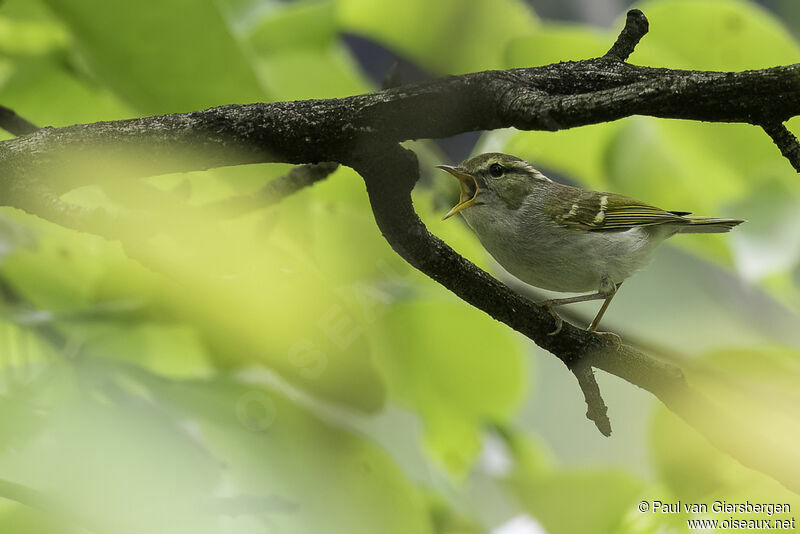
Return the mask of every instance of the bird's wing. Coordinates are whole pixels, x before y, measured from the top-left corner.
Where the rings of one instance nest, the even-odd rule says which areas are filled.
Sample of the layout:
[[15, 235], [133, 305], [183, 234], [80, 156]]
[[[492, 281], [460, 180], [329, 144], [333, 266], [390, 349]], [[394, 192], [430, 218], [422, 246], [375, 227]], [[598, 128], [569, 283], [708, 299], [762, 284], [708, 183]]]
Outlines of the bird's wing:
[[568, 203], [559, 203], [563, 207], [560, 213], [554, 215], [557, 222], [568, 227], [586, 231], [621, 231], [637, 227], [667, 224], [688, 224], [689, 220], [683, 218], [690, 212], [677, 212], [667, 211], [644, 203], [635, 199], [612, 193], [600, 193], [580, 190]]

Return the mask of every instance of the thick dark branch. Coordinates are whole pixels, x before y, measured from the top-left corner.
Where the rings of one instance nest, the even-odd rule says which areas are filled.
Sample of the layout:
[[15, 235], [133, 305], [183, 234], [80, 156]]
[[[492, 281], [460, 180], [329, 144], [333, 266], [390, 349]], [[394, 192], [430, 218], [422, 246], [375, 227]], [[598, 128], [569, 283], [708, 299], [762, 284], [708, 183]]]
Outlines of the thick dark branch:
[[10, 133], [17, 136], [29, 134], [39, 129], [37, 126], [17, 114], [16, 112], [9, 108], [4, 106], [0, 106], [0, 127]]
[[679, 368], [651, 357], [630, 346], [620, 343], [616, 336], [592, 333], [565, 323], [559, 335], [549, 336], [554, 326], [553, 318], [546, 310], [518, 294], [465, 259], [428, 231], [413, 209], [410, 194], [419, 172], [415, 155], [395, 145], [366, 148], [350, 163], [364, 178], [376, 221], [382, 233], [394, 250], [412, 265], [469, 303], [528, 337], [563, 361], [571, 370], [578, 369], [576, 376], [581, 384], [593, 419], [599, 427], [603, 424], [603, 404], [582, 369], [594, 367], [615, 375], [654, 394], [671, 410], [685, 420], [712, 443], [747, 466], [768, 474], [793, 491], [800, 492], [800, 448], [766, 437], [755, 447], [742, 437], [762, 435], [755, 422], [743, 421], [716, 404], [688, 384]]
[[762, 125], [765, 132], [769, 135], [780, 150], [783, 156], [787, 158], [794, 167], [796, 171], [800, 173], [800, 143], [793, 133], [782, 123], [778, 122], [773, 122]]
[[489, 71], [445, 78], [369, 94], [337, 99], [225, 106], [191, 113], [43, 129], [26, 136], [0, 143], [0, 164], [3, 170], [2, 202], [24, 208], [30, 191], [48, 187], [58, 192], [106, 178], [121, 179], [262, 162], [307, 163], [344, 160], [366, 143], [403, 141], [410, 139], [445, 137], [462, 132], [507, 127], [554, 130], [613, 120], [635, 114], [684, 119], [761, 124], [780, 122], [800, 113], [800, 65], [734, 73], [657, 69], [598, 59], [506, 71]]
[[610, 50], [604, 56], [621, 61], [625, 61], [633, 52], [636, 46], [641, 39], [649, 30], [649, 23], [643, 12], [638, 9], [632, 9], [627, 13], [625, 26]]

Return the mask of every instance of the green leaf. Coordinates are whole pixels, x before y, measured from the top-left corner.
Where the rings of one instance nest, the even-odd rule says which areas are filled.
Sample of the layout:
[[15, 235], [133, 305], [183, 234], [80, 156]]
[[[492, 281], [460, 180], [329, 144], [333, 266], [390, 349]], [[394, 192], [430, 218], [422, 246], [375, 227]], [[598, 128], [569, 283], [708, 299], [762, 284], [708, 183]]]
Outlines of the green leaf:
[[339, 38], [335, 4], [333, 0], [312, 0], [274, 6], [243, 34], [254, 53], [257, 71], [264, 85], [277, 100], [341, 97], [365, 92], [370, 88], [359, 72], [355, 63]]
[[488, 423], [505, 422], [515, 411], [525, 390], [525, 360], [519, 346], [504, 326], [494, 322], [481, 312], [463, 303], [443, 300], [411, 300], [394, 304], [381, 319], [374, 346], [377, 361], [391, 395], [418, 411], [424, 420], [426, 442], [435, 458], [456, 477], [463, 476], [471, 465], [480, 447], [480, 437], [483, 426]]
[[0, 527], [9, 532], [15, 532], [27, 534], [84, 534], [86, 530], [76, 525], [65, 524], [62, 517], [52, 517], [42, 511], [4, 499], [0, 503]]
[[334, 0], [306, 0], [280, 5], [274, 5], [246, 31], [249, 44], [259, 54], [270, 54], [282, 49], [323, 49], [334, 43], [338, 36], [336, 18], [336, 8]]
[[88, 63], [98, 78], [139, 110], [148, 113], [162, 113], [195, 110], [223, 104], [244, 103], [263, 100], [265, 95], [248, 60], [212, 0], [145, 0], [134, 3], [109, 2], [102, 0], [45, 0], [55, 14], [69, 27]]
[[796, 209], [800, 201], [800, 191], [781, 181], [774, 180], [763, 184], [739, 202], [736, 211], [747, 220], [747, 224], [730, 237], [730, 241], [739, 270], [744, 278], [753, 281], [759, 281], [771, 275], [789, 272], [800, 263], [800, 212]]
[[47, 54], [63, 52], [68, 43], [68, 34], [65, 28], [54, 19], [39, 0], [7, 0], [0, 7], [0, 49], [5, 55], [20, 56], [39, 56]]
[[60, 517], [62, 511], [68, 511], [78, 524], [93, 531], [113, 531], [121, 534], [153, 531], [174, 534], [190, 532], [211, 534], [214, 519], [205, 501], [211, 500], [220, 481], [220, 467], [194, 438], [160, 410], [113, 387], [106, 375], [102, 391], [92, 382], [98, 376], [79, 372], [80, 380], [69, 367], [56, 365], [48, 368], [48, 380], [41, 381], [37, 396], [29, 402], [39, 412], [44, 411], [45, 427], [24, 446], [0, 453], [0, 474], [6, 479], [46, 493], [58, 504], [53, 510], [40, 510], [46, 516]]
[[424, 533], [432, 531], [425, 501], [385, 452], [363, 438], [324, 422], [276, 393], [254, 386], [217, 382], [158, 386], [154, 390], [161, 400], [198, 424], [209, 448], [226, 466], [226, 478], [235, 491], [243, 495], [267, 497], [282, 505], [283, 512], [270, 515], [269, 523], [274, 529], [289, 533], [324, 532], [355, 534], [390, 533]]
[[652, 57], [660, 57], [664, 63], [652, 66], [690, 69], [737, 71], [770, 67], [781, 64], [794, 64], [800, 57], [800, 47], [780, 21], [765, 9], [753, 3], [740, 0], [656, 0], [639, 3], [650, 21], [650, 30], [631, 57], [632, 63], [639, 63], [640, 54]]
[[125, 361], [162, 376], [177, 378], [199, 378], [211, 376], [215, 371], [208, 354], [197, 331], [187, 326], [161, 325], [154, 323], [137, 325], [130, 322], [124, 322], [120, 325], [102, 325], [98, 327], [85, 329], [87, 335], [86, 342], [94, 353], [106, 355], [109, 359]]
[[560, 468], [555, 464], [548, 451], [529, 435], [501, 426], [501, 433], [514, 463], [514, 469], [505, 477], [504, 482], [525, 510], [532, 516], [551, 534], [583, 532], [618, 534], [633, 532], [627, 529], [631, 511], [635, 509], [635, 503], [641, 499], [643, 484], [635, 477], [621, 470]]
[[610, 48], [614, 38], [610, 32], [602, 32], [582, 26], [553, 23], [548, 23], [537, 28], [529, 35], [510, 40], [506, 48], [505, 57], [506, 68], [521, 68], [532, 67], [565, 61], [574, 61], [602, 56]]
[[101, 87], [91, 85], [71, 75], [56, 62], [48, 59], [22, 59], [13, 65], [13, 70], [7, 81], [0, 88], [0, 97], [5, 105], [15, 110], [22, 116], [40, 126], [65, 126], [78, 123], [87, 123], [104, 120], [114, 120], [134, 117], [136, 113], [133, 109], [122, 102], [112, 93]]
[[605, 470], [557, 470], [551, 473], [534, 476], [519, 476], [510, 478], [508, 484], [526, 510], [542, 524], [549, 534], [571, 534], [579, 532], [589, 532], [599, 534], [614, 534], [640, 498], [642, 486], [640, 482], [630, 475], [621, 471]]
[[516, 0], [440, 0], [433, 2], [422, 0], [410, 0], [402, 2], [376, 2], [369, 0], [337, 0], [339, 21], [343, 30], [373, 39], [398, 54], [407, 57], [434, 74], [456, 74], [491, 69], [502, 68], [504, 51], [507, 41], [532, 31], [537, 22], [535, 15], [524, 2]]
[[[748, 349], [733, 348], [709, 354], [686, 367], [690, 383], [731, 416], [731, 421], [741, 426], [738, 446], [757, 456], [766, 441], [785, 445], [788, 452], [800, 437], [798, 406], [800, 402], [800, 355], [797, 351], [775, 347], [759, 347]], [[655, 466], [660, 477], [673, 493], [688, 501], [701, 502], [721, 497], [732, 502], [788, 502], [800, 507], [800, 498], [767, 476], [747, 468], [709, 443], [706, 438], [663, 407], [658, 407], [652, 423], [650, 442]], [[786, 458], [772, 457], [774, 470], [785, 469]], [[762, 456], [766, 461], [771, 458], [765, 451]]]
[[[204, 373], [205, 357], [194, 341], [200, 342], [217, 367], [234, 369], [266, 366], [317, 395], [362, 409], [375, 410], [383, 404], [383, 387], [370, 359], [367, 331], [382, 301], [360, 282], [338, 274], [353, 264], [339, 259], [348, 257], [353, 244], [335, 251], [334, 258], [314, 259], [313, 230], [326, 221], [328, 231], [347, 230], [348, 218], [340, 217], [341, 227], [332, 224], [329, 212], [315, 210], [313, 201], [292, 213], [297, 223], [292, 232], [270, 231], [260, 218], [228, 226], [171, 226], [168, 234], [145, 240], [135, 250], [134, 257], [158, 274], [154, 274], [125, 258], [118, 244], [35, 220], [30, 221], [40, 232], [37, 249], [20, 249], [7, 258], [3, 272], [18, 291], [36, 306], [59, 315], [76, 313], [109, 322], [110, 316], [96, 313], [104, 304], [129, 303], [138, 308], [131, 320], [177, 323], [193, 327], [200, 340], [180, 339], [180, 330], [159, 330], [159, 341], [147, 349], [175, 359], [157, 364], [159, 371], [171, 373]], [[103, 349], [102, 332], [73, 323], [74, 331], [83, 332], [85, 341], [97, 340]], [[369, 229], [375, 243], [381, 240], [373, 224], [360, 218], [352, 220], [365, 232]], [[378, 256], [368, 273], [381, 272]], [[120, 358], [137, 358], [120, 347]], [[143, 355], [141, 359], [153, 368], [154, 361]], [[292, 210], [289, 203], [280, 209]]]

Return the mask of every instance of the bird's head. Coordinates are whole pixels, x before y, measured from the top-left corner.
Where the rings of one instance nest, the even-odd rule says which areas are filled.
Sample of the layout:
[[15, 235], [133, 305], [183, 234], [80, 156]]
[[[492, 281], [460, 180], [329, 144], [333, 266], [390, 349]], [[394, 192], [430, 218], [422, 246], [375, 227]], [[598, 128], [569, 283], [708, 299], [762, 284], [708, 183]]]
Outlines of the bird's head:
[[485, 205], [491, 208], [499, 208], [517, 209], [530, 195], [535, 194], [538, 185], [551, 181], [524, 160], [511, 155], [500, 153], [486, 153], [468, 159], [456, 166], [441, 165], [437, 167], [449, 172], [459, 180], [461, 189], [459, 202], [445, 215], [444, 220], [472, 206]]

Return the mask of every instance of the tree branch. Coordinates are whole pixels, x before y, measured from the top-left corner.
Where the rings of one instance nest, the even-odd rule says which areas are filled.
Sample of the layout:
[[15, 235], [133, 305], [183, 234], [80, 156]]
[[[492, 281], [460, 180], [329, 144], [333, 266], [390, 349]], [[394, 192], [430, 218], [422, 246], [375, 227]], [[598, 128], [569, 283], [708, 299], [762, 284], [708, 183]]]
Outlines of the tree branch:
[[20, 116], [10, 108], [4, 106], [0, 106], [0, 127], [13, 135], [19, 136], [29, 134], [39, 129], [37, 126]]
[[583, 361], [580, 361], [572, 366], [571, 370], [575, 376], [583, 393], [587, 406], [587, 418], [594, 422], [599, 431], [606, 436], [610, 436], [612, 431], [610, 421], [607, 415], [607, 407], [603, 399], [592, 368], [590, 365]]
[[[464, 132], [509, 127], [530, 130], [555, 130], [614, 120], [634, 115], [722, 122], [740, 122], [762, 125], [782, 122], [800, 113], [800, 64], [735, 73], [657, 69], [599, 58], [532, 68], [482, 72], [444, 78], [363, 95], [337, 99], [224, 106], [196, 112], [56, 128], [44, 128], [26, 136], [0, 143], [0, 164], [4, 171], [0, 194], [4, 202], [24, 209], [32, 192], [45, 186], [59, 192], [109, 176], [120, 179], [264, 162], [314, 163], [324, 161], [342, 161], [366, 143], [444, 137]], [[58, 175], [59, 181], [46, 179]]]
[[293, 168], [286, 174], [269, 182], [254, 193], [232, 197], [210, 204], [201, 207], [202, 210], [208, 210], [225, 217], [236, 217], [279, 202], [289, 196], [326, 178], [338, 169], [339, 163], [328, 162], [316, 164], [309, 164]]
[[637, 9], [632, 9], [627, 13], [625, 26], [610, 50], [605, 55], [605, 57], [618, 60], [624, 62], [633, 52], [636, 46], [641, 39], [649, 30], [649, 24], [647, 19], [641, 10]]
[[800, 144], [795, 136], [783, 123], [777, 122], [773, 122], [761, 125], [765, 132], [769, 135], [780, 150], [783, 156], [788, 159], [797, 172], [800, 172]]

